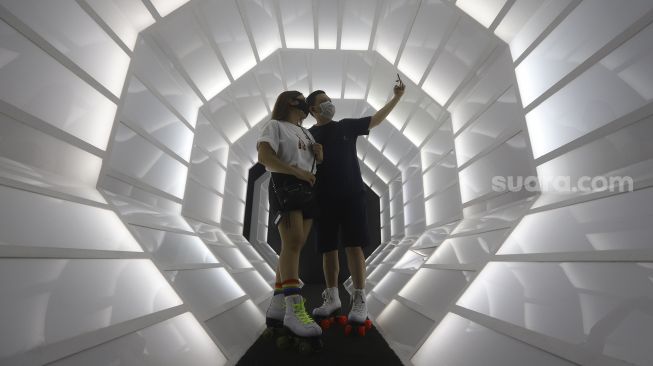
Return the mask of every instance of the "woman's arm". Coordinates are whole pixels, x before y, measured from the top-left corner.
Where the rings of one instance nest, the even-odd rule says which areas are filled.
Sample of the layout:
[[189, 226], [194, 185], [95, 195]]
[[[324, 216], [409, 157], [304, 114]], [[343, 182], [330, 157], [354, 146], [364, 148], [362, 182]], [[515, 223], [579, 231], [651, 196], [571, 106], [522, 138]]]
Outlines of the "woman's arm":
[[283, 162], [272, 148], [268, 142], [260, 142], [258, 148], [258, 162], [262, 164], [271, 171], [273, 172], [292, 175], [313, 185], [315, 182], [315, 176], [309, 172]]

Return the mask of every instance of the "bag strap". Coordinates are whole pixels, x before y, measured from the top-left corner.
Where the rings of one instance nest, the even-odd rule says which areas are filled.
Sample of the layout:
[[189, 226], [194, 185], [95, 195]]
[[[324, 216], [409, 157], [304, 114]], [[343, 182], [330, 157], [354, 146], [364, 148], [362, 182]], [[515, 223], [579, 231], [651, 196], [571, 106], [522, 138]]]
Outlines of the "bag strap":
[[[311, 174], [316, 174], [313, 172], [315, 169], [316, 163], [316, 159], [314, 151], [313, 153], [313, 161], [311, 169]], [[311, 142], [313, 141], [306, 131], [306, 129], [301, 126], [299, 126], [302, 131], [307, 138], [309, 142]]]

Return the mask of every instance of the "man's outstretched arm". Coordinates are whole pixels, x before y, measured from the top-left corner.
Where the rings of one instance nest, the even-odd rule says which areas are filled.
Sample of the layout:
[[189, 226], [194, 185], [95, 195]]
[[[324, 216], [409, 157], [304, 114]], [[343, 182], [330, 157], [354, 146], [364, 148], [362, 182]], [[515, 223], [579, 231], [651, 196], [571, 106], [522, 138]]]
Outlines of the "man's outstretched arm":
[[403, 95], [405, 90], [405, 84], [398, 78], [398, 85], [395, 85], [393, 89], [394, 94], [392, 99], [386, 103], [386, 105], [376, 112], [371, 118], [369, 129], [371, 129], [379, 125], [382, 121], [386, 119], [387, 117], [397, 104]]

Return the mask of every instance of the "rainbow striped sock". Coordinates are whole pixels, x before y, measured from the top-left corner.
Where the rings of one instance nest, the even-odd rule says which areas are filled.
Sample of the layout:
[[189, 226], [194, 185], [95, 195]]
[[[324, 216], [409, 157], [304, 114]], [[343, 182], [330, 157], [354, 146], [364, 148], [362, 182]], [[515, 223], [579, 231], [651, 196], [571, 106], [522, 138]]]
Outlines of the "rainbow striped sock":
[[274, 287], [274, 291], [273, 295], [275, 296], [281, 294], [283, 294], [283, 288], [282, 283], [278, 282], [276, 282]]
[[299, 281], [296, 279], [288, 279], [282, 283], [283, 291], [284, 296], [289, 296], [297, 294], [300, 294]]

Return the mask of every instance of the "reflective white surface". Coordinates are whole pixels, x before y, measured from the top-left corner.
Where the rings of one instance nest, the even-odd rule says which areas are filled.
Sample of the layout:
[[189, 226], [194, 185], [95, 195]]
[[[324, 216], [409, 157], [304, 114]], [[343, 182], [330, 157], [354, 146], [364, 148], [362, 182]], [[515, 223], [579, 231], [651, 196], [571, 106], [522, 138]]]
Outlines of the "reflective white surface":
[[509, 337], [502, 335], [487, 328], [472, 322], [454, 314], [449, 314], [414, 355], [411, 361], [414, 365], [431, 365], [439, 363], [445, 365], [482, 365], [493, 366], [520, 365], [526, 363], [539, 366], [569, 366], [573, 364], [557, 357]]
[[477, 264], [487, 262], [502, 244], [508, 230], [502, 229], [500, 230], [492, 231], [478, 235], [465, 237], [451, 238], [444, 241], [432, 256], [428, 259], [427, 263], [432, 264]]
[[248, 300], [243, 303], [207, 321], [206, 325], [208, 328], [223, 346], [223, 350], [229, 358], [239, 358], [258, 337], [264, 328], [265, 318], [261, 312], [251, 300]]
[[376, 8], [379, 2], [375, 0], [361, 0], [353, 2], [347, 2], [343, 3], [344, 7], [342, 20], [341, 49], [358, 50], [367, 50], [369, 45]]
[[381, 12], [377, 27], [374, 44], [375, 50], [383, 57], [390, 62], [394, 64], [398, 52], [402, 42], [403, 30], [413, 21], [418, 10], [419, 1], [415, 0], [398, 0], [391, 3], [379, 2], [378, 6], [382, 6]]
[[190, 0], [150, 0], [154, 6], [161, 17], [165, 17], [175, 10], [177, 9], [189, 1]]
[[428, 268], [424, 268], [419, 270], [401, 290], [398, 295], [419, 305], [426, 315], [433, 320], [438, 321], [446, 315], [449, 306], [459, 297], [461, 292], [471, 280], [472, 272], [459, 271], [453, 270], [441, 270]]
[[122, 89], [130, 58], [74, 0], [65, 0], [56, 2], [39, 0], [5, 0], [2, 5], [19, 18], [53, 46], [77, 64], [103, 85], [114, 95], [119, 97]]
[[385, 339], [395, 345], [395, 349], [407, 356], [411, 355], [420, 342], [428, 333], [434, 323], [431, 319], [407, 307], [397, 300], [393, 300], [381, 313], [377, 318], [376, 322], [386, 336]]
[[[510, 85], [514, 84], [514, 69], [511, 64], [511, 59], [509, 50], [504, 45], [498, 45], [499, 50], [494, 53], [485, 63], [482, 69], [471, 79], [469, 83], [456, 98], [449, 109], [451, 112], [453, 130], [457, 133], [461, 128], [473, 119], [486, 112], [487, 108], [505, 93], [511, 93], [508, 89]], [[508, 102], [508, 98], [504, 98], [500, 101], [504, 104]]]
[[513, 60], [517, 60], [545, 29], [573, 0], [517, 0], [513, 5], [495, 31], [498, 36], [510, 45]]
[[[399, 69], [414, 82], [419, 82], [426, 71], [429, 63], [443, 39], [447, 30], [458, 18], [455, 14], [454, 10], [450, 5], [444, 4], [442, 0], [431, 0], [427, 1], [422, 1], [414, 20], [413, 26], [398, 65]], [[382, 45], [376, 47], [382, 55], [390, 54], [389, 50], [385, 52]], [[391, 24], [395, 22], [394, 18], [387, 23]]]
[[442, 105], [446, 104], [454, 92], [486, 51], [494, 46], [495, 43], [488, 33], [477, 23], [470, 19], [462, 17], [457, 24], [443, 51], [438, 58], [424, 82], [422, 89], [435, 100]]
[[282, 21], [286, 45], [289, 48], [314, 48], [314, 32], [312, 3], [300, 0], [279, 0], [280, 13], [279, 14]]
[[242, 21], [242, 18], [235, 1], [204, 1], [199, 3], [199, 9], [201, 13], [206, 19], [210, 34], [218, 46], [228, 68], [234, 79], [238, 78], [256, 64], [253, 52]]
[[211, 221], [213, 223], [219, 223], [222, 217], [223, 199], [222, 197], [200, 185], [194, 179], [189, 179], [187, 182], [186, 192], [184, 198], [184, 213], [190, 214], [194, 217]]
[[107, 192], [107, 198], [118, 211], [122, 218], [128, 223], [148, 227], [168, 229], [174, 229], [193, 233], [193, 229], [189, 225], [181, 216], [178, 210], [171, 209], [167, 210], [163, 210], [158, 207], [148, 205], [130, 198]]
[[124, 226], [115, 213], [109, 210], [97, 208], [54, 198], [16, 189], [0, 186], [0, 240], [0, 244], [22, 246], [107, 250], [143, 252], [141, 248]]
[[650, 42], [653, 36], [653, 26], [649, 26], [577, 78], [528, 114], [527, 117], [534, 157], [537, 158], [605, 125], [653, 101], [653, 76], [650, 71], [653, 67], [653, 49]]
[[14, 120], [0, 113], [0, 175], [12, 179], [18, 180], [41, 187], [47, 187], [57, 191], [63, 192], [102, 202], [104, 201], [95, 189], [102, 162], [100, 158], [42, 132]]
[[166, 271], [165, 273], [181, 296], [186, 302], [192, 306], [194, 312], [200, 321], [204, 321], [216, 315], [226, 303], [245, 295], [245, 293], [224, 268], [212, 268], [205, 269], [174, 271]]
[[203, 103], [180, 74], [174, 67], [172, 62], [157, 43], [152, 41], [152, 37], [141, 37], [138, 42], [132, 59], [134, 72], [143, 83], [157, 92], [182, 116], [189, 125], [195, 126], [198, 110]]
[[278, 25], [273, 3], [257, 0], [244, 0], [238, 2], [241, 9], [244, 9], [248, 20], [248, 24], [252, 32], [254, 43], [257, 49], [260, 60], [264, 59], [277, 49], [281, 47], [281, 42], [278, 30]]
[[503, 7], [507, 0], [487, 0], [483, 1], [467, 0], [456, 0], [456, 5], [484, 26], [489, 28], [494, 21], [496, 17]]
[[124, 125], [119, 123], [114, 143], [109, 159], [109, 163], [112, 168], [120, 172], [179, 198], [182, 198], [186, 181], [187, 167], [157, 148], [135, 132]]
[[169, 232], [142, 227], [132, 226], [132, 228], [136, 233], [140, 239], [140, 243], [147, 252], [152, 253], [154, 260], [162, 264], [182, 267], [189, 264], [214, 263], [218, 263], [218, 261], [205, 245], [198, 237]]
[[11, 86], [0, 88], [0, 99], [21, 109], [44, 121], [77, 137], [101, 149], [105, 150], [116, 110], [116, 105], [56, 61], [5, 23], [0, 20], [0, 36], [3, 46], [0, 50], [0, 85]]
[[147, 133], [186, 161], [190, 159], [193, 137], [193, 132], [185, 125], [164, 105], [136, 78], [133, 76], [129, 82], [127, 93], [123, 98], [124, 101], [121, 116], [128, 122], [134, 124], [142, 129]]
[[653, 285], [651, 281], [653, 266], [649, 263], [504, 263], [489, 263], [457, 303], [462, 306], [540, 333], [544, 334], [575, 344], [584, 343], [597, 348], [607, 355], [637, 364], [647, 364], [653, 359], [653, 355], [648, 340], [652, 338]]
[[93, 348], [60, 360], [50, 364], [56, 366], [85, 366], [89, 365], [102, 366], [125, 365], [167, 366], [188, 365], [223, 365], [227, 363], [227, 359], [194, 317], [189, 313], [185, 313], [176, 317], [116, 339]]
[[236, 269], [246, 268], [250, 268], [253, 266], [251, 264], [237, 247], [232, 247], [211, 245], [210, 248], [218, 257], [221, 261], [230, 267]]
[[244, 271], [246, 272], [234, 273], [232, 276], [238, 284], [250, 298], [257, 302], [271, 295], [273, 289], [257, 271]]
[[135, 1], [115, 0], [110, 1], [104, 0], [84, 0], [125, 44], [128, 48], [133, 49], [139, 32], [154, 23], [154, 19], [143, 3]]
[[3, 295], [0, 299], [0, 305], [3, 310], [0, 314], [0, 321], [4, 334], [12, 334], [0, 343], [0, 357], [6, 357], [31, 350], [37, 347], [53, 343], [181, 304], [180, 299], [149, 260], [73, 260], [45, 259], [1, 259], [0, 276], [3, 280], [0, 289]]
[[[554, 159], [537, 166], [538, 177], [553, 177], [558, 176], [571, 177], [571, 182], [575, 182], [582, 177], [587, 176], [591, 178], [598, 177], [631, 177], [635, 182], [651, 178], [652, 167], [653, 147], [650, 143], [653, 132], [653, 115], [640, 121], [606, 136], [593, 141]], [[564, 192], [568, 193], [568, 189], [563, 186], [551, 186], [550, 190], [554, 192]], [[597, 189], [602, 188], [599, 183]]]
[[459, 173], [461, 194], [463, 202], [467, 202], [493, 192], [492, 178], [495, 176], [508, 177], [512, 177], [523, 176], [524, 173], [530, 172], [531, 168], [529, 157], [528, 145], [525, 133], [521, 132], [488, 154], [473, 163], [464, 169]]
[[373, 292], [375, 297], [387, 304], [391, 301], [394, 297], [410, 279], [412, 275], [405, 273], [401, 272], [391, 271], [379, 281], [379, 283], [374, 286]]
[[510, 88], [507, 92], [500, 97], [495, 103], [459, 135], [455, 139], [457, 163], [460, 166], [466, 163], [497, 142], [501, 137], [505, 138], [519, 131], [524, 125], [524, 118], [521, 106], [517, 101], [514, 88]]
[[626, 7], [620, 3], [609, 0], [583, 1], [534, 51], [515, 69], [520, 88], [523, 104], [528, 105], [568, 73], [619, 34], [649, 10], [653, 9], [653, 3], [647, 0], [631, 0]]
[[210, 99], [230, 84], [226, 73], [215, 52], [211, 47], [209, 39], [202, 31], [197, 18], [193, 13], [191, 8], [187, 8], [169, 17], [156, 28], [161, 37], [182, 65], [205, 99]]
[[646, 189], [600, 199], [525, 216], [510, 235], [497, 254], [507, 254], [597, 251], [639, 249], [651, 249], [650, 239], [653, 235], [653, 229], [650, 224], [653, 214], [650, 203], [653, 198], [653, 189]]

